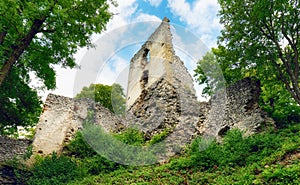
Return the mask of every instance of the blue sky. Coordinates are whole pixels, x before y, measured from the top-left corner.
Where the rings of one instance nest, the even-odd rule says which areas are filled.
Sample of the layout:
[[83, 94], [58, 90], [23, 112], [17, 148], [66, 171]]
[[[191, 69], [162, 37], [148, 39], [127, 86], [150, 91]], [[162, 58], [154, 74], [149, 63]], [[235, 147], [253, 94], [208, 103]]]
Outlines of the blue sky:
[[[57, 94], [72, 97], [79, 92], [83, 86], [87, 86], [91, 83], [101, 83], [105, 84], [120, 83], [125, 89], [130, 59], [160, 23], [163, 18], [166, 17], [170, 18], [173, 37], [173, 43], [176, 53], [185, 63], [191, 73], [193, 73], [196, 63], [206, 51], [212, 47], [216, 46], [216, 41], [221, 29], [217, 15], [219, 8], [216, 0], [117, 0], [118, 7], [111, 7], [110, 11], [115, 14], [111, 20], [107, 25], [107, 29], [102, 34], [94, 35], [93, 38], [96, 48], [91, 50], [82, 49], [75, 55], [76, 61], [81, 67], [81, 69], [63, 69], [57, 66], [56, 68], [57, 76], [57, 89], [51, 92]], [[40, 93], [44, 100], [49, 91]], [[200, 95], [201, 87], [195, 85], [198, 95]]]

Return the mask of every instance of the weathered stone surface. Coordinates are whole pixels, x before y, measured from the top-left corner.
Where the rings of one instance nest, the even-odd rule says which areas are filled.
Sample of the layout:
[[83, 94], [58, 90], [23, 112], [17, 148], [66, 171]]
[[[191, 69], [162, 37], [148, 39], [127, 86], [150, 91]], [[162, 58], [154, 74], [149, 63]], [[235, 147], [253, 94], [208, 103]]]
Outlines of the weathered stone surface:
[[201, 134], [206, 134], [215, 137], [219, 138], [223, 136], [228, 130], [235, 128], [239, 129], [245, 132], [245, 135], [248, 135], [259, 132], [261, 128], [267, 126], [274, 125], [274, 121], [270, 118], [267, 115], [259, 106], [258, 104], [260, 92], [260, 85], [259, 80], [252, 78], [245, 78], [226, 88], [226, 92], [220, 92], [211, 98], [210, 102], [210, 109], [207, 115], [207, 117], [202, 124], [203, 128], [201, 128]]
[[[170, 134], [165, 140], [167, 156], [171, 156], [178, 152], [178, 148], [182, 148], [196, 136], [199, 135], [207, 136], [219, 139], [230, 129], [235, 128], [245, 131], [246, 135], [252, 134], [259, 131], [259, 128], [271, 121], [266, 115], [258, 106], [258, 101], [260, 90], [260, 86], [259, 81], [249, 78], [244, 79], [238, 82], [213, 96], [209, 102], [205, 102], [199, 103], [195, 95], [195, 91], [193, 87], [193, 80], [183, 63], [173, 50], [172, 37], [168, 21], [166, 19], [151, 36], [148, 40], [135, 55], [131, 61], [128, 89], [128, 112], [131, 117], [132, 123], [147, 134], [148, 139], [167, 130]], [[150, 54], [150, 58], [147, 58], [145, 52]]]
[[88, 117], [89, 112], [93, 112], [94, 116], [93, 117], [95, 124], [99, 124], [105, 131], [110, 132], [114, 132], [122, 128], [121, 123], [110, 111], [99, 104], [89, 99], [81, 99], [77, 100], [70, 98], [65, 97], [52, 94], [49, 94], [46, 100], [44, 105], [44, 109], [36, 129], [36, 132], [33, 143], [33, 154], [48, 155], [52, 153], [52, 152], [61, 153], [64, 145], [70, 141], [74, 135], [82, 126], [83, 121]]
[[25, 139], [19, 140], [21, 139], [15, 139], [3, 136], [0, 136], [0, 162], [2, 162], [16, 158], [19, 158], [26, 154], [28, 146], [30, 145], [32, 141], [28, 140], [23, 140]]
[[6, 165], [2, 166], [0, 164], [0, 184], [4, 185], [3, 184], [7, 185], [9, 184], [13, 185], [14, 184], [18, 184], [16, 176], [14, 172], [14, 171], [13, 167], [7, 166]]

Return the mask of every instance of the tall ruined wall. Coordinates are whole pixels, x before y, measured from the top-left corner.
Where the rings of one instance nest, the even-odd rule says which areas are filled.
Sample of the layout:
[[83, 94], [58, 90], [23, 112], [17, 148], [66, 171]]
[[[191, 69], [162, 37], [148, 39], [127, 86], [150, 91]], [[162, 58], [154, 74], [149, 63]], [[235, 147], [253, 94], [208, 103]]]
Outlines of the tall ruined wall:
[[36, 132], [33, 143], [33, 151], [35, 154], [46, 155], [50, 154], [54, 152], [60, 153], [62, 150], [64, 145], [74, 136], [75, 132], [82, 128], [82, 124], [89, 114], [90, 111], [93, 111], [95, 124], [99, 124], [105, 131], [110, 132], [114, 132], [122, 128], [121, 123], [110, 111], [99, 104], [92, 101], [88, 99], [81, 99], [77, 100], [53, 94], [49, 94], [45, 102], [44, 106], [44, 110], [37, 125]]
[[[169, 20], [165, 18], [160, 25], [131, 60], [130, 64], [130, 68], [128, 81], [127, 94], [127, 108], [130, 108], [142, 93], [144, 89], [151, 87], [153, 83], [154, 83], [161, 78], [165, 78], [169, 83], [174, 84], [173, 80], [177, 77], [176, 74], [181, 74], [174, 71], [178, 68], [178, 64], [183, 66], [185, 68], [183, 64], [177, 56], [175, 56], [175, 52], [173, 48], [172, 40], [172, 36], [170, 28]], [[192, 78], [190, 78], [189, 81], [184, 81], [192, 90]], [[185, 70], [180, 70], [182, 75], [188, 72]]]
[[[199, 108], [193, 85], [193, 80], [180, 58], [175, 53], [172, 43], [172, 36], [168, 19], [166, 17], [161, 24], [137, 53], [131, 61], [128, 87], [127, 104], [128, 115], [132, 121], [131, 122], [146, 134], [147, 138], [150, 139], [155, 135], [167, 132], [171, 135], [166, 147], [170, 154], [173, 153], [172, 148], [179, 148], [173, 146], [176, 145], [182, 147], [188, 143], [197, 132], [197, 124], [199, 115]], [[149, 57], [145, 56], [149, 53]]]
[[195, 101], [196, 97], [191, 91], [185, 88], [178, 88], [161, 78], [149, 88], [145, 90], [131, 108], [128, 112], [134, 115], [134, 123], [144, 132], [145, 132], [148, 139], [167, 130], [169, 134], [165, 141], [165, 148], [167, 153], [164, 155], [171, 156], [178, 152], [178, 147], [181, 148], [192, 141], [192, 139], [199, 135], [220, 139], [225, 135], [228, 130], [236, 128], [244, 131], [247, 136], [258, 132], [263, 128], [267, 126], [274, 126], [273, 120], [267, 116], [265, 112], [259, 107], [258, 103], [260, 91], [260, 84], [258, 80], [251, 78], [245, 78], [226, 88], [226, 90], [213, 96], [209, 102], [199, 102]]
[[0, 136], [0, 162], [2, 162], [13, 159], [16, 157], [19, 158], [25, 154], [26, 154], [28, 147], [31, 143], [31, 141], [29, 140], [25, 140], [15, 139], [3, 136]]
[[[235, 83], [227, 88], [225, 94], [222, 91], [222, 97], [219, 93], [213, 96], [209, 103], [210, 108], [204, 121], [200, 130], [201, 134], [206, 134], [215, 137], [219, 138], [223, 136], [229, 130], [235, 128], [245, 131], [245, 134], [248, 135], [259, 132], [262, 128], [268, 125], [273, 125], [274, 121], [270, 118], [267, 115], [259, 106], [258, 104], [260, 92], [260, 85], [259, 80], [252, 78], [245, 78]], [[221, 99], [226, 98], [222, 102], [226, 104], [224, 105], [219, 104], [220, 100], [216, 100], [221, 96]]]

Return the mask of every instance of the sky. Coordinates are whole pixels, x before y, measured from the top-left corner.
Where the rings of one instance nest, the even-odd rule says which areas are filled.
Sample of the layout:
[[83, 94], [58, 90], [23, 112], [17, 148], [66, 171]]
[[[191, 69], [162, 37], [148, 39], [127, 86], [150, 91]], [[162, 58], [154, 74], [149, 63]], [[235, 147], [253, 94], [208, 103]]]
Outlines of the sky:
[[[216, 46], [217, 37], [220, 35], [220, 31], [222, 27], [219, 23], [219, 19], [217, 15], [219, 8], [217, 0], [117, 0], [118, 7], [111, 6], [110, 10], [114, 15], [107, 25], [107, 29], [100, 34], [93, 35], [92, 38], [95, 48], [88, 49], [84, 48], [80, 49], [75, 56], [76, 62], [80, 67], [73, 69], [67, 69], [56, 66], [57, 82], [57, 88], [52, 91], [39, 92], [44, 101], [48, 93], [52, 93], [69, 97], [73, 97], [81, 90], [83, 86], [88, 86], [92, 83], [100, 83], [110, 85], [114, 83], [118, 83], [122, 85], [126, 94], [127, 80], [130, 60], [152, 33], [159, 25], [164, 17], [168, 17], [170, 21], [173, 38], [173, 45], [176, 53], [184, 62], [192, 76], [197, 62], [211, 48]], [[194, 83], [198, 98], [201, 100], [201, 91], [202, 87]]]

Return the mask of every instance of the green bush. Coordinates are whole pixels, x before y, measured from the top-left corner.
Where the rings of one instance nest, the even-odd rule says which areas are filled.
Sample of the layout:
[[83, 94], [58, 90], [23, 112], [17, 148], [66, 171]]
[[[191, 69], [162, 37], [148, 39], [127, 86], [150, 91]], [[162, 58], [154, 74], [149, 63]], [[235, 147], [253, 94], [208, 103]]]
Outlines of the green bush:
[[224, 138], [222, 144], [215, 143], [217, 141], [212, 141], [208, 147], [203, 151], [198, 148], [201, 143], [202, 145], [201, 138], [196, 139], [191, 145], [191, 152], [190, 150], [192, 164], [195, 166], [202, 167], [203, 169], [207, 169], [218, 166], [244, 166], [253, 163], [262, 159], [268, 156], [281, 146], [280, 138], [275, 134], [270, 132], [262, 134], [258, 134], [248, 137], [243, 137], [243, 133], [238, 130], [230, 130]]
[[137, 146], [141, 146], [145, 144], [145, 138], [144, 134], [140, 131], [136, 129], [133, 128], [129, 128], [124, 131], [118, 134], [114, 135], [114, 137], [126, 144], [131, 145]]
[[123, 167], [122, 165], [118, 164], [107, 159], [106, 158], [99, 155], [95, 155], [95, 156], [83, 159], [82, 162], [81, 167], [87, 170], [88, 174], [93, 175], [97, 175], [101, 173], [106, 173], [114, 171]]
[[87, 142], [85, 140], [81, 132], [77, 132], [74, 139], [65, 147], [66, 151], [66, 155], [71, 156], [73, 156], [77, 158], [84, 158], [91, 157], [97, 154], [93, 148], [89, 146]]
[[158, 143], [162, 141], [170, 134], [171, 130], [170, 129], [166, 129], [160, 133], [153, 136], [149, 142], [149, 145], [152, 145]]
[[85, 140], [81, 132], [78, 132], [73, 140], [66, 146], [66, 150], [65, 154], [69, 156], [73, 156], [74, 157], [79, 159], [77, 160], [81, 163], [81, 167], [85, 169], [88, 173], [94, 175], [98, 174], [102, 172], [108, 172], [113, 171], [119, 168], [121, 166], [120, 165], [105, 158], [98, 154], [97, 153]]
[[261, 174], [262, 179], [265, 183], [272, 184], [283, 184], [281, 185], [288, 184], [300, 184], [300, 166], [299, 161], [297, 164], [293, 164], [288, 167], [280, 166], [282, 165], [276, 165], [272, 166], [266, 170]]
[[56, 154], [52, 154], [52, 155], [47, 157], [36, 163], [32, 169], [31, 170], [32, 175], [27, 182], [27, 184], [34, 185], [51, 185], [56, 184], [54, 185], [66, 184], [66, 183], [86, 175], [83, 169], [79, 168], [76, 163], [69, 158], [65, 156], [57, 156]]
[[191, 162], [192, 166], [199, 167], [205, 170], [211, 168], [216, 165], [219, 165], [219, 161], [222, 157], [222, 152], [223, 152], [221, 148], [216, 142], [217, 141], [212, 141], [206, 149], [202, 151], [200, 149], [202, 142], [202, 138], [198, 138], [194, 140], [194, 141], [191, 145], [191, 153], [190, 151], [191, 157]]

